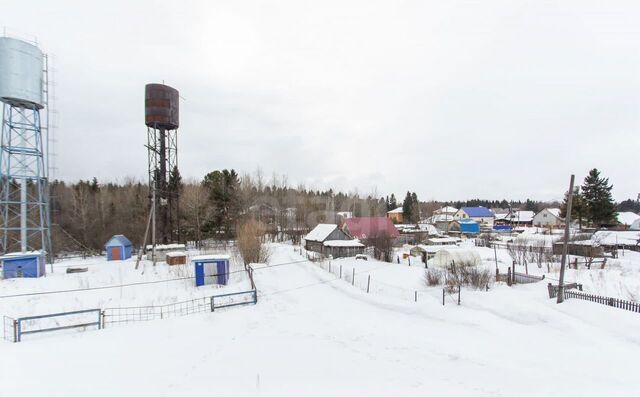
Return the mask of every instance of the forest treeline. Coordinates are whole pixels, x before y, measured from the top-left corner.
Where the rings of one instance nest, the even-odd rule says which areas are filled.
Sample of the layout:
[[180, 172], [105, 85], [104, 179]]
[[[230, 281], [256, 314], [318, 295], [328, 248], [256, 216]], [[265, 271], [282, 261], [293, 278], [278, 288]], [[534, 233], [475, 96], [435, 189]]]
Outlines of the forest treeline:
[[[290, 186], [286, 177], [273, 176], [267, 180], [258, 172], [241, 176], [233, 170], [218, 170], [209, 173], [201, 180], [177, 180], [180, 197], [179, 233], [181, 242], [218, 238], [222, 239], [233, 238], [239, 221], [247, 217], [258, 219], [266, 225], [267, 233], [282, 234], [287, 231], [294, 236], [302, 234], [320, 222], [336, 222], [338, 212], [349, 212], [354, 216], [385, 216], [386, 212], [397, 205], [409, 209], [413, 220], [427, 218], [434, 210], [446, 205], [451, 205], [456, 207], [481, 205], [490, 208], [518, 208], [536, 211], [547, 206], [559, 206], [558, 202], [490, 200], [477, 199], [465, 201], [420, 201], [415, 193], [407, 192], [404, 202], [397, 203], [393, 195], [383, 197], [375, 192], [368, 194], [310, 189], [302, 185]], [[102, 250], [104, 244], [113, 234], [125, 234], [137, 247], [142, 242], [149, 209], [149, 193], [148, 184], [133, 180], [127, 180], [121, 183], [102, 183], [95, 179], [70, 183], [55, 181], [51, 183], [52, 233], [55, 253], [90, 249]]]

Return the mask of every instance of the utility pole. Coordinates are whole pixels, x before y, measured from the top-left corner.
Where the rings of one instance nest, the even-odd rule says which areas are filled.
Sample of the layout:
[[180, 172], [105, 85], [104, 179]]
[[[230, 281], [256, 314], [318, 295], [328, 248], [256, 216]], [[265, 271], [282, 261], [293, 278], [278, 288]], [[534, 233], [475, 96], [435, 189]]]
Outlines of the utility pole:
[[570, 228], [574, 183], [575, 176], [572, 173], [570, 180], [570, 185], [568, 195], [566, 212], [565, 223], [564, 241], [561, 260], [561, 264], [559, 280], [557, 299], [558, 304], [564, 302], [564, 277], [567, 253], [568, 253], [568, 247], [570, 232]]

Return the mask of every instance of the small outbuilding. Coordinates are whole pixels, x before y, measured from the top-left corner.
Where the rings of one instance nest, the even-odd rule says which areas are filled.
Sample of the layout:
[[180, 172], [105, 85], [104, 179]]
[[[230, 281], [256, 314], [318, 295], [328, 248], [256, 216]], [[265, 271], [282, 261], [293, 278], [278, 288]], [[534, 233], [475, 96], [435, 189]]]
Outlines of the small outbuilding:
[[123, 235], [115, 235], [105, 244], [105, 248], [107, 255], [107, 261], [120, 260], [125, 260], [131, 258], [133, 249], [131, 241]]
[[0, 257], [0, 261], [2, 264], [3, 277], [6, 279], [11, 278], [36, 278], [45, 275], [45, 253], [41, 251], [30, 251], [32, 252], [18, 253], [10, 253]]
[[165, 255], [166, 263], [169, 265], [182, 265], [186, 264], [186, 259], [187, 257], [185, 252], [173, 251], [169, 252], [168, 251]]
[[360, 254], [363, 254], [364, 250], [364, 244], [360, 243], [359, 240], [328, 240], [323, 243], [323, 253], [326, 255], [330, 255], [334, 258], [353, 257]]
[[474, 220], [470, 219], [459, 219], [450, 224], [450, 232], [458, 232], [461, 234], [478, 234], [480, 231], [480, 224]]
[[477, 266], [482, 264], [482, 261], [477, 251], [470, 249], [443, 249], [436, 252], [434, 256], [431, 265], [438, 267], [447, 268], [453, 265], [458, 266]]
[[195, 276], [195, 281], [196, 287], [211, 284], [227, 285], [229, 279], [230, 259], [230, 255], [204, 255], [193, 257], [191, 262], [194, 264]]

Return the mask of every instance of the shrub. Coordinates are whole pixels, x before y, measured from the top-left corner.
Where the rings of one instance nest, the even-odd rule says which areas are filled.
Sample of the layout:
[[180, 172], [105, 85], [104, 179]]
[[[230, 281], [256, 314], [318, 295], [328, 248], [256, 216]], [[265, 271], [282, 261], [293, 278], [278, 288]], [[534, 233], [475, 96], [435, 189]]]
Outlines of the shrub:
[[240, 224], [237, 229], [237, 245], [239, 253], [245, 265], [252, 263], [267, 263], [270, 255], [269, 251], [266, 245], [261, 242], [265, 231], [264, 226], [260, 222], [250, 219]]
[[429, 269], [425, 270], [425, 280], [428, 286], [434, 286], [439, 285], [442, 283], [443, 273], [441, 270], [437, 269]]

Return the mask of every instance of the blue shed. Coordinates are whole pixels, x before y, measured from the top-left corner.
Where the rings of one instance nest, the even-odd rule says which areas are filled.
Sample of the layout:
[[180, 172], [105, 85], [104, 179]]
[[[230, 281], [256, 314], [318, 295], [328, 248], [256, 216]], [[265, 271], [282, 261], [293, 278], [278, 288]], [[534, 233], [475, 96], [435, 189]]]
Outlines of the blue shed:
[[45, 254], [40, 251], [31, 251], [33, 252], [21, 253], [14, 253], [8, 254], [0, 258], [2, 265], [3, 276], [5, 279], [10, 278], [36, 278], [45, 275]]
[[461, 219], [457, 220], [458, 225], [459, 223], [460, 229], [460, 233], [463, 234], [476, 234], [480, 232], [480, 226], [476, 221], [469, 219]]
[[105, 249], [107, 253], [107, 261], [118, 260], [124, 260], [130, 258], [132, 254], [133, 249], [131, 241], [123, 235], [114, 235], [105, 245]]
[[195, 277], [196, 287], [208, 284], [216, 284], [225, 285], [228, 283], [229, 275], [229, 266], [230, 256], [226, 255], [204, 255], [195, 257], [191, 260], [195, 268]]

